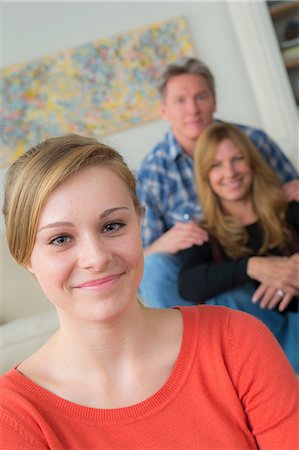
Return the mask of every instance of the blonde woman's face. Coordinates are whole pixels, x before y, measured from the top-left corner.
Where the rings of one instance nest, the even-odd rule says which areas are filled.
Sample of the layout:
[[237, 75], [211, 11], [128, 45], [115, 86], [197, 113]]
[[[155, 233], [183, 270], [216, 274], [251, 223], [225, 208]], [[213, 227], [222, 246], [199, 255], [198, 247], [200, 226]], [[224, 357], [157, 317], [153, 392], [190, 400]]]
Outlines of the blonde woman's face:
[[28, 268], [36, 277], [44, 293], [57, 308], [60, 313], [80, 320], [97, 321], [111, 320], [125, 311], [134, 300], [143, 273], [143, 254], [140, 229], [140, 218], [135, 210], [132, 199], [124, 182], [108, 168], [96, 166], [84, 168], [61, 184], [51, 193], [42, 210], [38, 225], [36, 239]]
[[252, 171], [240, 150], [231, 140], [226, 138], [224, 139], [218, 144], [213, 162], [208, 175], [209, 182], [212, 189], [219, 198], [223, 206], [232, 202], [248, 201], [246, 200], [251, 197], [252, 177]]

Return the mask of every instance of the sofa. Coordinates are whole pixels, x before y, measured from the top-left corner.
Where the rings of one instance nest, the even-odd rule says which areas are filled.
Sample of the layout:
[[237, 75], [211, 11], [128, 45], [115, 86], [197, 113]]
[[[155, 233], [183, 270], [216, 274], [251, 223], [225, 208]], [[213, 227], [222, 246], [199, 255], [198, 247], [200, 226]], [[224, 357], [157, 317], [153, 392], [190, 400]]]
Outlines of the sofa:
[[8, 249], [3, 231], [0, 235], [0, 372], [1, 374], [15, 366], [39, 348], [55, 331], [58, 327], [58, 318], [55, 309], [45, 297], [33, 276], [24, 268], [18, 265], [12, 257]]

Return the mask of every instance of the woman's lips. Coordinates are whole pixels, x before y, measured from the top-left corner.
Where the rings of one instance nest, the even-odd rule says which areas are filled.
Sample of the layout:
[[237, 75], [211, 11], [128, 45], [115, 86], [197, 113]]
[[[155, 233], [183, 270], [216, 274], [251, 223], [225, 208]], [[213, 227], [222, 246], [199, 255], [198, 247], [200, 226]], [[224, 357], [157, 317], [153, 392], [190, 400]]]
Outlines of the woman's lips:
[[75, 286], [76, 289], [98, 289], [106, 286], [118, 280], [123, 274], [124, 273], [120, 273], [120, 274], [111, 275], [100, 279], [92, 280], [85, 282]]
[[243, 177], [235, 177], [224, 181], [223, 184], [224, 185], [228, 187], [232, 187], [241, 185], [243, 182]]

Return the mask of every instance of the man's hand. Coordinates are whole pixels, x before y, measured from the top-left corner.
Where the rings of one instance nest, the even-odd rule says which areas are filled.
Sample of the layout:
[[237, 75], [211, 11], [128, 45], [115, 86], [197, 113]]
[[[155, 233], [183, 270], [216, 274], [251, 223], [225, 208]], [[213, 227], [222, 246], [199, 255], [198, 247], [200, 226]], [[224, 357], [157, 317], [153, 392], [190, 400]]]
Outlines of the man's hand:
[[283, 185], [283, 188], [288, 200], [291, 201], [295, 201], [299, 202], [299, 179], [295, 179], [288, 182]]
[[196, 223], [191, 221], [186, 223], [182, 222], [179, 222], [166, 232], [159, 238], [155, 241], [146, 249], [144, 253], [146, 254], [162, 252], [172, 253], [176, 253], [181, 250], [191, 247], [194, 245], [200, 245], [208, 240], [208, 234], [203, 228], [199, 227]]

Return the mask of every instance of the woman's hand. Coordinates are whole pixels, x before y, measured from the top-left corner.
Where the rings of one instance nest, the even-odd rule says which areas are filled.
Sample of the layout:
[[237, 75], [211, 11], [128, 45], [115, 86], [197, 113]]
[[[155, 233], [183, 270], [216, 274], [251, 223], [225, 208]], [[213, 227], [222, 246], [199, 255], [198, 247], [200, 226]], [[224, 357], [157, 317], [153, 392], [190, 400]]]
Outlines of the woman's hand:
[[260, 302], [260, 308], [274, 309], [278, 304], [278, 310], [281, 311], [285, 310], [289, 303], [293, 297], [293, 295], [284, 292], [268, 286], [261, 284], [254, 293], [252, 299], [253, 303]]
[[247, 269], [247, 274], [253, 279], [260, 281], [261, 284], [254, 294], [253, 298], [253, 302], [260, 302], [260, 307], [265, 308], [272, 309], [279, 304], [278, 310], [282, 311], [286, 308], [293, 296], [299, 295], [299, 255], [298, 253], [288, 257], [278, 257], [274, 256], [264, 257], [251, 257], [248, 262]]

